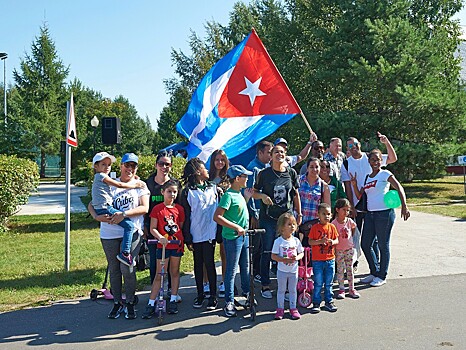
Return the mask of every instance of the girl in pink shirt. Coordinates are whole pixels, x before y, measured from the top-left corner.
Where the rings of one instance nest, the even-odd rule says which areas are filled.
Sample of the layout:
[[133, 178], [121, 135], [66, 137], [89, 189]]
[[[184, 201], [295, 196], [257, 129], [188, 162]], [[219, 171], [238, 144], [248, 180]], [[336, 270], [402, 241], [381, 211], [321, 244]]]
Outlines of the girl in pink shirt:
[[360, 294], [354, 289], [353, 266], [353, 250], [354, 246], [353, 242], [353, 238], [356, 227], [356, 223], [352, 219], [348, 217], [350, 212], [350, 202], [346, 198], [338, 199], [335, 204], [335, 219], [331, 222], [337, 229], [339, 236], [339, 243], [335, 246], [336, 250], [335, 250], [337, 270], [337, 277], [339, 285], [339, 290], [337, 295], [337, 299], [345, 299], [344, 272], [346, 270], [349, 288], [349, 296], [355, 299], [360, 297]]

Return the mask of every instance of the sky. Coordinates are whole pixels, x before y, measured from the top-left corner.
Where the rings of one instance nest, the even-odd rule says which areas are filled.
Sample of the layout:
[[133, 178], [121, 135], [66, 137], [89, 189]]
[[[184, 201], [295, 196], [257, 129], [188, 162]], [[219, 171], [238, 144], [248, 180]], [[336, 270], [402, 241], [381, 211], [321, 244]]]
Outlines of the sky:
[[[14, 84], [12, 70], [20, 68], [20, 60], [24, 58], [26, 53], [31, 54], [31, 45], [40, 32], [40, 27], [46, 22], [56, 47], [58, 55], [66, 66], [70, 67], [68, 81], [78, 78], [85, 86], [100, 92], [104, 97], [112, 99], [119, 95], [126, 97], [137, 110], [140, 117], [144, 118], [148, 116], [154, 129], [160, 113], [168, 100], [163, 81], [176, 75], [171, 64], [171, 52], [173, 48], [190, 54], [188, 42], [191, 29], [203, 38], [205, 33], [204, 28], [206, 22], [214, 20], [224, 25], [228, 25], [229, 15], [238, 0], [172, 0], [168, 1], [154, 0], [92, 0], [69, 1], [65, 0], [0, 0], [0, 52], [8, 53], [6, 77], [7, 86]], [[466, 11], [464, 8], [457, 17], [466, 29]], [[240, 1], [248, 4], [249, 0]]]
[[[31, 45], [40, 32], [40, 28], [46, 21], [52, 39], [55, 44], [58, 55], [65, 65], [70, 67], [68, 81], [78, 78], [85, 86], [100, 92], [105, 97], [112, 99], [119, 95], [126, 97], [137, 110], [140, 117], [148, 116], [155, 130], [159, 114], [168, 101], [163, 80], [175, 76], [171, 60], [171, 48], [190, 54], [188, 42], [191, 29], [204, 38], [204, 27], [207, 21], [214, 20], [224, 25], [228, 24], [229, 14], [238, 0], [204, 0], [200, 1], [182, 0], [161, 1], [157, 0], [92, 0], [69, 1], [65, 0], [0, 0], [0, 52], [8, 53], [6, 77], [7, 86], [14, 83], [12, 69], [20, 70], [20, 60], [25, 58], [25, 53], [31, 54]], [[3, 64], [1, 64], [0, 79], [3, 84]]]

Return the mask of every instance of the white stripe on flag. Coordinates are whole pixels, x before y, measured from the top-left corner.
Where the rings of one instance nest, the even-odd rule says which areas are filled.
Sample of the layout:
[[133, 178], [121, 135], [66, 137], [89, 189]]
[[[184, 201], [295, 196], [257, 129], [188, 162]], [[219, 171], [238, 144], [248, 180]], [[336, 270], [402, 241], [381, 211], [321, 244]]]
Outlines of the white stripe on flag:
[[194, 129], [189, 138], [189, 141], [201, 149], [203, 148], [201, 141], [197, 137], [198, 134], [204, 130], [206, 124], [206, 120], [218, 103], [228, 82], [233, 71], [235, 67], [233, 67], [223, 74], [215, 81], [205, 89], [203, 97], [203, 104], [202, 109], [200, 113], [200, 120], [198, 124]]
[[198, 156], [202, 161], [206, 162], [207, 160], [214, 151], [220, 148], [233, 138], [260, 120], [264, 116], [262, 115], [258, 116], [250, 117], [240, 117], [230, 118], [219, 127], [214, 137], [201, 148], [201, 152]]

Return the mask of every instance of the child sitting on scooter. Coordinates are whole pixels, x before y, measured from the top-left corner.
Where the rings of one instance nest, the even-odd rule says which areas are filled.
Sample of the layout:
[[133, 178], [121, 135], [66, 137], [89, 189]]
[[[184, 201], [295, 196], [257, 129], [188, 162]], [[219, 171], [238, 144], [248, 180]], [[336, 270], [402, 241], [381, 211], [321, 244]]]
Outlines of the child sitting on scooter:
[[[177, 301], [178, 297], [180, 261], [184, 251], [184, 240], [182, 232], [183, 224], [185, 220], [185, 215], [183, 207], [181, 205], [174, 203], [178, 193], [178, 183], [174, 180], [169, 180], [162, 185], [162, 194], [164, 198], [164, 202], [155, 206], [150, 214], [151, 219], [150, 228], [151, 234], [159, 241], [157, 249], [157, 271], [161, 271], [162, 267], [162, 245], [166, 246], [164, 259], [169, 259], [169, 265], [171, 280], [172, 293], [167, 308], [167, 314], [178, 314]], [[148, 304], [145, 311], [142, 316], [143, 319], [151, 319], [155, 314], [155, 301], [161, 287], [161, 277], [159, 272], [153, 282]], [[169, 240], [179, 240], [180, 244], [168, 243]]]
[[279, 218], [277, 222], [277, 232], [281, 235], [274, 241], [271, 258], [278, 262], [277, 271], [277, 282], [278, 286], [277, 295], [277, 306], [275, 319], [279, 320], [283, 319], [284, 312], [285, 293], [288, 285], [289, 294], [290, 314], [292, 319], [300, 319], [301, 315], [296, 307], [297, 295], [298, 269], [298, 262], [304, 255], [302, 244], [298, 238], [294, 237], [294, 234], [297, 229], [297, 223], [295, 217], [290, 213], [284, 213]]
[[248, 237], [246, 237], [246, 231], [249, 226], [249, 217], [246, 203], [253, 194], [253, 189], [246, 189], [244, 192], [244, 198], [241, 193], [241, 189], [246, 187], [248, 176], [254, 174], [240, 165], [233, 165], [228, 169], [227, 173], [231, 186], [222, 197], [218, 206], [214, 214], [214, 221], [223, 226], [222, 233], [226, 256], [225, 291], [225, 300], [226, 304], [224, 308], [225, 315], [228, 317], [236, 316], [236, 309], [234, 305], [234, 287], [235, 271], [238, 264], [240, 268], [241, 284], [243, 295], [247, 297], [250, 291], [249, 274]]
[[[145, 183], [139, 180], [135, 182], [126, 183], [114, 180], [109, 175], [111, 168], [111, 164], [116, 161], [115, 157], [105, 152], [99, 152], [93, 158], [93, 165], [95, 173], [92, 188], [92, 199], [91, 204], [97, 215], [113, 215], [117, 213], [122, 213], [123, 220], [118, 223], [124, 230], [123, 240], [121, 246], [121, 252], [117, 255], [117, 259], [125, 265], [130, 266], [134, 266], [134, 260], [130, 253], [133, 234], [136, 229], [133, 222], [127, 217], [125, 211], [116, 209], [113, 204], [113, 198], [110, 186], [130, 189], [141, 188], [145, 188]], [[138, 157], [133, 153], [128, 153], [123, 156], [121, 162], [127, 168], [136, 169], [138, 164]]]

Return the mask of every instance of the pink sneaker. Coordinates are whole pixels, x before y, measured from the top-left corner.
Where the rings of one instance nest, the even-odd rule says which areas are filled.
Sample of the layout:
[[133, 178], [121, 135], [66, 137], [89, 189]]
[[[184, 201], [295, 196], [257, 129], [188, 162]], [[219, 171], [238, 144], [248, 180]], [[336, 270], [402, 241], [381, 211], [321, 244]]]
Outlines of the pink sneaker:
[[300, 319], [301, 317], [300, 313], [299, 313], [298, 309], [294, 308], [295, 309], [290, 309], [290, 314], [292, 319], [295, 320]]
[[349, 295], [351, 298], [356, 299], [360, 298], [360, 294], [354, 289], [352, 290], [350, 290]]
[[276, 310], [275, 319], [278, 320], [282, 320], [284, 316], [284, 309], [282, 308], [277, 308]]
[[345, 299], [345, 290], [339, 290], [336, 297], [338, 299]]

